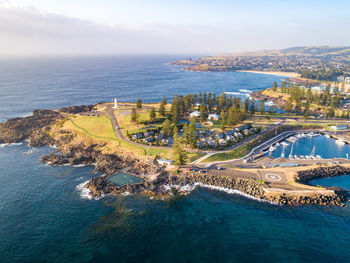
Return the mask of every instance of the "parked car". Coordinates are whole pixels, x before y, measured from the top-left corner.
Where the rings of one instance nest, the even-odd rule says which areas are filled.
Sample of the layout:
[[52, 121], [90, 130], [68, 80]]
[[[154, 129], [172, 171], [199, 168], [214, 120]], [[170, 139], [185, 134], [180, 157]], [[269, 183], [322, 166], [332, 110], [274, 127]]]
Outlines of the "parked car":
[[217, 170], [224, 170], [224, 168], [220, 166], [217, 166]]

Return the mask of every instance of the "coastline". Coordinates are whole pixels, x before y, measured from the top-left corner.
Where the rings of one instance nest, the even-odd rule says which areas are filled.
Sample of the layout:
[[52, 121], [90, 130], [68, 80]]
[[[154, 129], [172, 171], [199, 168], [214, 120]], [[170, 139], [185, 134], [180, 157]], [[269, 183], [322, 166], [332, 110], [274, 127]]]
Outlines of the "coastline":
[[291, 72], [272, 71], [264, 71], [246, 70], [235, 70], [238, 72], [244, 72], [260, 74], [270, 75], [281, 76], [292, 78], [299, 78], [300, 76], [300, 74], [299, 73]]

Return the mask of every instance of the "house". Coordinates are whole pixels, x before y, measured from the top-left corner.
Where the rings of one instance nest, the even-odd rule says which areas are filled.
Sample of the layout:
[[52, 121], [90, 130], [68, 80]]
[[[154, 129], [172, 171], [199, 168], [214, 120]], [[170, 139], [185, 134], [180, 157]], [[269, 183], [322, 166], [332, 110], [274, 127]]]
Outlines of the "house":
[[144, 137], [149, 137], [154, 135], [154, 132], [153, 131], [149, 131], [145, 133], [144, 132]]
[[208, 120], [219, 120], [220, 118], [221, 117], [217, 114], [209, 114], [208, 116]]
[[348, 128], [349, 127], [345, 124], [343, 125], [337, 125], [331, 126], [331, 129], [336, 130], [344, 130]]
[[251, 133], [249, 129], [244, 129], [243, 131], [244, 135], [248, 136], [248, 135], [252, 134]]
[[160, 134], [156, 136], [158, 140], [161, 140], [165, 138], [165, 135], [161, 133], [162, 134]]
[[311, 87], [311, 90], [315, 92], [322, 92], [326, 89], [325, 88], [324, 86], [315, 86]]
[[347, 78], [346, 76], [344, 80], [346, 83], [350, 83], [350, 77], [348, 76]]
[[215, 138], [222, 139], [224, 138], [224, 134], [222, 133], [218, 133], [220, 134], [216, 134], [215, 137]]
[[219, 145], [221, 146], [225, 146], [227, 144], [226, 140], [222, 139], [219, 140]]
[[206, 142], [204, 141], [200, 141], [197, 143], [197, 147], [200, 148], [204, 148], [206, 146]]
[[197, 118], [200, 117], [200, 112], [198, 111], [194, 111], [190, 113], [189, 116], [190, 118], [193, 117]]
[[166, 165], [167, 166], [172, 164], [174, 162], [172, 160], [164, 159], [159, 159], [157, 160], [158, 164], [162, 165]]
[[139, 133], [132, 135], [132, 139], [134, 140], [143, 138], [143, 134]]
[[145, 143], [149, 143], [154, 142], [154, 138], [153, 137], [150, 137], [143, 139], [144, 144]]

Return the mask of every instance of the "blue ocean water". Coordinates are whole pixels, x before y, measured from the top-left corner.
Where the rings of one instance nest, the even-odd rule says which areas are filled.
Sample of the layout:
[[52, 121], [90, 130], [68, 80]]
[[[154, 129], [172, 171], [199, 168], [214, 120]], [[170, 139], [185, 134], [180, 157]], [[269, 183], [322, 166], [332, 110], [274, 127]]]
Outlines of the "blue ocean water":
[[[315, 137], [307, 138], [309, 137], [299, 139], [294, 143], [293, 150], [292, 154], [300, 156], [301, 155], [310, 155], [315, 145], [315, 155], [319, 155], [323, 158], [347, 158], [348, 153], [350, 157], [350, 145], [346, 144], [338, 144], [335, 140], [331, 138], [327, 138], [324, 136], [319, 136]], [[276, 158], [280, 157], [283, 149], [282, 144], [270, 155]], [[292, 144], [287, 142], [289, 144], [284, 150], [286, 159], [290, 155]]]
[[[92, 167], [50, 167], [40, 162], [40, 156], [53, 150], [48, 147], [31, 149], [25, 143], [0, 148], [0, 262], [350, 262], [350, 207], [339, 208], [329, 207], [284, 207], [248, 199], [244, 197], [206, 189], [196, 189], [188, 196], [167, 201], [151, 200], [142, 196], [108, 197], [98, 200], [83, 199], [77, 187], [85, 181], [94, 176]], [[273, 81], [279, 81], [281, 77], [244, 73], [203, 73], [182, 71], [179, 67], [170, 66], [165, 63], [177, 59], [176, 57], [146, 57], [32, 59], [0, 60], [0, 120], [27, 114], [36, 108], [54, 108], [76, 104], [85, 104], [108, 100], [116, 96], [124, 100], [135, 100], [140, 96], [146, 101], [156, 101], [165, 95], [198, 91], [214, 91], [218, 94], [223, 91], [238, 91], [242, 89], [258, 90], [270, 86]], [[337, 183], [346, 184], [350, 181], [345, 178]]]

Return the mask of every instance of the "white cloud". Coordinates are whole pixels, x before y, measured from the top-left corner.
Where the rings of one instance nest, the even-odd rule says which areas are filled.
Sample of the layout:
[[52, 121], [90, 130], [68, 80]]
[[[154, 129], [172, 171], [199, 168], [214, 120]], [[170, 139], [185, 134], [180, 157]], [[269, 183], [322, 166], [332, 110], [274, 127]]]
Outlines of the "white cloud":
[[[194, 51], [193, 46], [197, 41], [192, 42], [194, 36], [199, 40], [206, 36], [207, 28], [196, 28], [197, 33], [193, 34], [193, 28], [181, 26], [167, 26], [136, 28], [128, 28], [119, 25], [109, 26], [88, 21], [49, 13], [41, 11], [32, 7], [14, 6], [8, 4], [0, 6], [0, 55], [23, 54], [100, 54], [123, 53], [186, 53]], [[192, 37], [190, 42], [188, 37]]]

